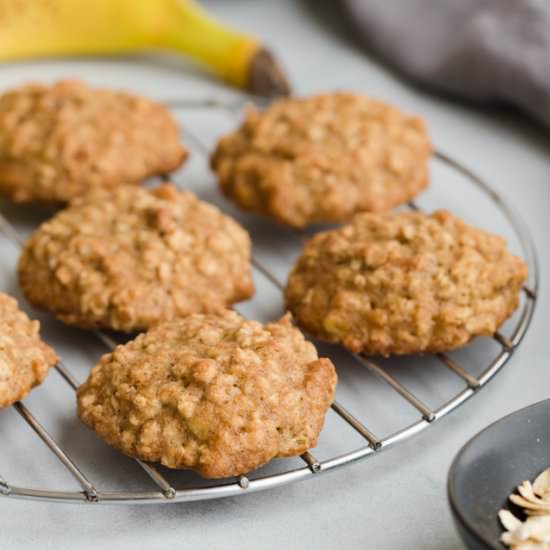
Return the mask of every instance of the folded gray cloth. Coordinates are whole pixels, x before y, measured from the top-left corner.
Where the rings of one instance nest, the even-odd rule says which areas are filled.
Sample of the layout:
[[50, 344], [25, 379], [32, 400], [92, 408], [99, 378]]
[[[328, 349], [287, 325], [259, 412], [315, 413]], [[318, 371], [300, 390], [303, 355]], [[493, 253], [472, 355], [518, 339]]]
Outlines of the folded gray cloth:
[[460, 95], [469, 99], [506, 101], [515, 104], [550, 128], [550, 0], [344, 0], [353, 19], [360, 29], [362, 38], [371, 50], [402, 73], [418, 82], [440, 90]]

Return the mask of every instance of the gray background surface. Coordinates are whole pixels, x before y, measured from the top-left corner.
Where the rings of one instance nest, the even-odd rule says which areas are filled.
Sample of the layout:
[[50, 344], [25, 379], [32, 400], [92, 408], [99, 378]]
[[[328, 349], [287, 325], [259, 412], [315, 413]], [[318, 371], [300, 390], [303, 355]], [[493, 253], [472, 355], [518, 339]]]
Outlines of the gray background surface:
[[[515, 409], [550, 396], [550, 371], [548, 367], [548, 296], [544, 279], [548, 271], [547, 236], [550, 231], [550, 140], [547, 134], [516, 115], [494, 110], [480, 110], [429, 96], [402, 83], [349, 42], [341, 27], [326, 24], [333, 17], [314, 2], [232, 0], [206, 3], [227, 20], [264, 37], [274, 48], [291, 75], [296, 94], [304, 94], [335, 88], [356, 90], [391, 102], [427, 118], [435, 144], [478, 171], [523, 213], [538, 246], [543, 282], [534, 322], [516, 357], [490, 385], [466, 405], [419, 436], [379, 456], [307, 482], [252, 495], [218, 501], [166, 506], [102, 507], [59, 505], [0, 499], [0, 548], [16, 549], [36, 547], [61, 549], [240, 548], [389, 548], [462, 549], [452, 524], [445, 493], [446, 474], [452, 458], [464, 442], [488, 423]], [[79, 76], [95, 84], [132, 89], [159, 99], [233, 95], [213, 82], [178, 70], [173, 64], [158, 66], [146, 60], [124, 59], [28, 63], [0, 67], [0, 85], [2, 89], [33, 79], [50, 81], [61, 76]], [[45, 386], [26, 401], [40, 417], [51, 416], [47, 426], [64, 445], [82, 454], [82, 445], [89, 445], [83, 458], [86, 468], [113, 468], [112, 482], [124, 484], [138, 473], [132, 463], [119, 474], [119, 457], [100, 443], [89, 443], [93, 438], [72, 420], [67, 420], [65, 408], [72, 398], [67, 389], [56, 389], [57, 377], [53, 372]], [[49, 486], [70, 485], [70, 480], [54, 471], [55, 464], [10, 410], [0, 414], [1, 449], [0, 473], [38, 486], [47, 471]], [[418, 202], [429, 207], [442, 202], [483, 226], [499, 230], [501, 222], [491, 209], [465, 195], [436, 170], [434, 189]], [[45, 333], [82, 380], [102, 349], [98, 344], [43, 317]], [[231, 207], [217, 196], [204, 160], [194, 155], [194, 160], [181, 174], [182, 182], [232, 213]], [[206, 143], [233, 126], [235, 121], [181, 113], [182, 124], [197, 128]], [[16, 294], [13, 273], [16, 251], [8, 242], [0, 243], [0, 288]], [[260, 301], [250, 306], [250, 314], [260, 317], [275, 317], [280, 307], [276, 295], [258, 280]], [[16, 211], [2, 204], [2, 210], [17, 220], [20, 231], [28, 231], [43, 214]], [[355, 407], [377, 403], [378, 387], [373, 381], [357, 399]], [[281, 248], [281, 265], [272, 257], [274, 268], [283, 272], [297, 250]], [[438, 390], [420, 369], [420, 381], [426, 380], [425, 400]], [[340, 370], [342, 381], [354, 379], [348, 367]], [[381, 415], [373, 405], [372, 420], [382, 425]], [[406, 374], [412, 384], [416, 373]]]

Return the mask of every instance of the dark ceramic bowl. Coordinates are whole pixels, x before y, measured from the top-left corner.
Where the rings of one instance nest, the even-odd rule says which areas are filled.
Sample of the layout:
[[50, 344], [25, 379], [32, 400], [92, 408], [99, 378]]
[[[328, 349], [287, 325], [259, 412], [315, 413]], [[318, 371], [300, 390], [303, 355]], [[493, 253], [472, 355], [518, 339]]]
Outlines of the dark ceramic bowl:
[[469, 549], [502, 549], [506, 547], [499, 542], [502, 530], [497, 514], [500, 509], [508, 505], [507, 498], [523, 480], [532, 480], [543, 470], [550, 467], [550, 399], [520, 410], [503, 418], [486, 428], [469, 441], [459, 452], [450, 469], [448, 480], [448, 496], [455, 523], [463, 540]]

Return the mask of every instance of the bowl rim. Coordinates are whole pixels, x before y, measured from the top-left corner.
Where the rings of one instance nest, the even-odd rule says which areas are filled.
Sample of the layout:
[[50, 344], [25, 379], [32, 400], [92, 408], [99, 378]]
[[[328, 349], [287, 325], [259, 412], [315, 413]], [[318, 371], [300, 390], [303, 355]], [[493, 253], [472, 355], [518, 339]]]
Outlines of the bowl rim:
[[507, 420], [508, 418], [546, 404], [550, 404], [550, 398], [547, 398], [507, 414], [491, 423], [471, 437], [460, 449], [453, 460], [449, 469], [447, 480], [447, 494], [451, 510], [454, 516], [472, 537], [479, 542], [494, 550], [501, 550], [506, 547], [500, 543], [496, 547], [491, 540], [489, 542], [464, 515], [457, 503], [456, 495], [454, 494], [452, 486], [458, 465], [464, 454], [474, 441], [496, 425]]

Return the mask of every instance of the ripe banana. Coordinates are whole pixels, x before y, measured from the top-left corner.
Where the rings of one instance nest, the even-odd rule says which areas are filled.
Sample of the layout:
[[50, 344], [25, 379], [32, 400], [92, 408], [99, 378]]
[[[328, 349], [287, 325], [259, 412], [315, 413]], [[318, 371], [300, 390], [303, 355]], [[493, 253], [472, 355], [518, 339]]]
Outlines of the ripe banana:
[[255, 38], [228, 28], [210, 17], [201, 7], [191, 0], [0, 0], [0, 61], [26, 58], [69, 55], [120, 54], [151, 50], [171, 50], [187, 55], [201, 63], [227, 82], [263, 95], [289, 94], [288, 82], [273, 57]]

